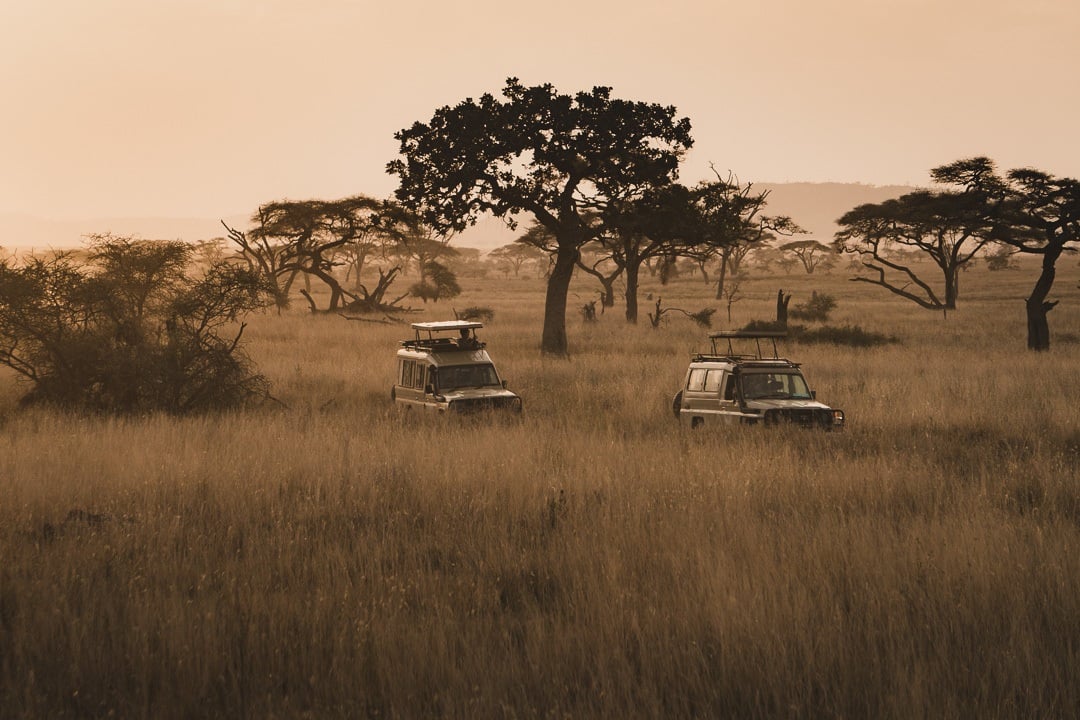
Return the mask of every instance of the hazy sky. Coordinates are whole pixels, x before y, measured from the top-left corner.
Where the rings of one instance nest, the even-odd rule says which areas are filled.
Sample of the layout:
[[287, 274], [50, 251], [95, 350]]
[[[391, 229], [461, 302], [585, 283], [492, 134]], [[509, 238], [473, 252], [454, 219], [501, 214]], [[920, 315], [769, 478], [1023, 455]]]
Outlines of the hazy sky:
[[619, 98], [673, 104], [691, 120], [696, 144], [681, 172], [684, 182], [706, 177], [709, 163], [753, 181], [838, 181], [877, 184], [926, 183], [929, 168], [966, 156], [988, 154], [1003, 167], [1028, 166], [1080, 178], [1080, 44], [1080, 3], [1070, 0], [656, 0], [437, 1], [257, 0], [0, 0], [0, 212], [27, 212], [55, 219], [120, 216], [215, 217], [250, 213], [262, 202], [277, 199], [336, 198], [358, 193], [387, 197], [396, 185], [383, 168], [398, 152], [393, 133], [417, 120], [427, 121], [437, 107], [501, 89], [507, 76], [571, 92], [609, 84]]

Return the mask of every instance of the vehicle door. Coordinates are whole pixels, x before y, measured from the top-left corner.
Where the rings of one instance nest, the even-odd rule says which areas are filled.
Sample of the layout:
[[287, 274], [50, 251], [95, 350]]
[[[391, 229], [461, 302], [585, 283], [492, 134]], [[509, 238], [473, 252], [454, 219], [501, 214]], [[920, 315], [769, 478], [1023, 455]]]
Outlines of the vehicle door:
[[424, 404], [424, 391], [426, 376], [426, 363], [415, 359], [402, 358], [399, 363], [399, 382], [395, 390], [395, 397], [399, 402], [410, 405], [419, 405]]
[[726, 423], [738, 423], [743, 415], [738, 403], [736, 376], [731, 372], [725, 371], [718, 388], [717, 395], [717, 416], [720, 421]]
[[682, 402], [683, 412], [691, 415], [691, 424], [699, 424], [707, 419], [711, 422], [721, 419], [724, 411], [722, 392], [726, 377], [731, 375], [722, 367], [699, 367], [690, 369], [687, 378], [687, 383], [684, 389]]

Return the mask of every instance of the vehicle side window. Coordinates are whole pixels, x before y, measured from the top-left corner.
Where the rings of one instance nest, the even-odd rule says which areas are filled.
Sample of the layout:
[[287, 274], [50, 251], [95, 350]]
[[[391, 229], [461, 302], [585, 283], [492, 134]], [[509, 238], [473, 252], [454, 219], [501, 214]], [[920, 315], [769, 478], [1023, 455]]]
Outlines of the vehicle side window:
[[714, 393], [719, 390], [724, 371], [719, 369], [711, 369], [707, 371], [704, 388], [706, 392]]
[[697, 369], [692, 369], [690, 373], [687, 385], [687, 390], [692, 391], [703, 391], [706, 373], [706, 369], [699, 368]]
[[412, 387], [423, 390], [424, 384], [426, 365], [417, 362], [414, 369]]
[[402, 362], [401, 372], [400, 385], [404, 387], [411, 387], [414, 362], [410, 360], [406, 360]]
[[735, 397], [735, 375], [728, 374], [724, 386], [723, 399], [727, 401], [734, 401]]

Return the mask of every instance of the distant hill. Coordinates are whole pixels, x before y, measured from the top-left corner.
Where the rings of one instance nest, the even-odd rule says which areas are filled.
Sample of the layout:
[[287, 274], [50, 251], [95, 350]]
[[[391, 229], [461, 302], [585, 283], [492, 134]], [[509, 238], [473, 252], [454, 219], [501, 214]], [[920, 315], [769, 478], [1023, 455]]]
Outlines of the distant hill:
[[766, 215], [787, 215], [807, 231], [812, 238], [826, 243], [830, 241], [837, 230], [836, 220], [850, 210], [861, 204], [882, 202], [916, 190], [916, 187], [896, 185], [879, 186], [851, 183], [766, 183], [754, 183], [754, 189], [770, 191], [765, 211]]
[[127, 235], [156, 240], [182, 240], [191, 242], [225, 236], [226, 232], [221, 224], [220, 219], [235, 227], [246, 227], [248, 216], [240, 215], [221, 218], [108, 218], [57, 221], [26, 214], [0, 214], [0, 246], [10, 249], [21, 248], [58, 249], [82, 246], [87, 235], [110, 232], [116, 235]]
[[[19, 213], [0, 213], [0, 248], [64, 248], [81, 246], [87, 234], [108, 232], [150, 239], [177, 239], [191, 242], [225, 236], [225, 231], [218, 218], [106, 218], [58, 221]], [[754, 184], [755, 189], [770, 191], [766, 213], [772, 215], [789, 215], [816, 239], [828, 243], [836, 229], [835, 220], [859, 204], [877, 202], [896, 197], [916, 189], [909, 186], [879, 186], [851, 183], [761, 183]], [[487, 217], [455, 238], [452, 244], [462, 247], [475, 247], [486, 251], [514, 241], [525, 228], [510, 231], [501, 220]], [[244, 229], [249, 223], [247, 215], [232, 215], [222, 219], [231, 226]]]

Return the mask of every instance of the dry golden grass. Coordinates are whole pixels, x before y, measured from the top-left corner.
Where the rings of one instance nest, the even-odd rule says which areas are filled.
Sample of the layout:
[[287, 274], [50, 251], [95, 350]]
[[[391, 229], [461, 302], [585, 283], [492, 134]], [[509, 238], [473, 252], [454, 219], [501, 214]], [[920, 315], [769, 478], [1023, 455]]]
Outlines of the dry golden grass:
[[[831, 435], [746, 428], [728, 433], [680, 431], [668, 409], [691, 349], [703, 347], [704, 330], [674, 316], [661, 330], [625, 327], [617, 310], [586, 326], [573, 309], [595, 295], [585, 281], [574, 289], [570, 361], [541, 358], [537, 350], [543, 287], [539, 280], [474, 282], [454, 306], [489, 305], [497, 311], [484, 336], [503, 373], [526, 400], [523, 421], [496, 424], [399, 418], [388, 403], [394, 351], [404, 329], [296, 313], [252, 318], [248, 346], [287, 408], [196, 419], [102, 419], [14, 409], [17, 390], [5, 374], [0, 389], [0, 717], [750, 717], [1064, 717], [1080, 715], [1080, 509], [1080, 343], [1063, 341], [1042, 356], [1025, 352], [1022, 301], [1033, 271], [988, 273], [978, 268], [965, 275], [960, 309], [946, 320], [837, 275], [744, 280], [732, 325], [771, 316], [776, 289], [793, 290], [797, 304], [818, 288], [839, 298], [835, 324], [852, 323], [900, 337], [901, 344], [866, 351], [813, 345], [790, 347], [822, 399], [847, 410], [848, 431]], [[1080, 329], [1076, 268], [1063, 265], [1051, 325], [1058, 336]], [[663, 289], [664, 303], [694, 310], [715, 304], [701, 283], [685, 280]], [[427, 308], [422, 319], [444, 319], [448, 306]]]

